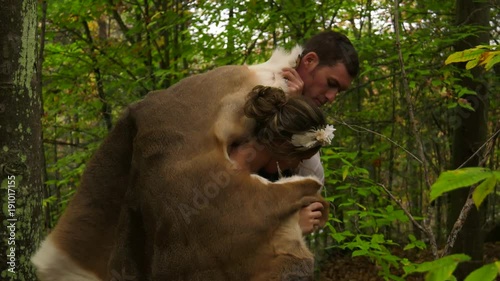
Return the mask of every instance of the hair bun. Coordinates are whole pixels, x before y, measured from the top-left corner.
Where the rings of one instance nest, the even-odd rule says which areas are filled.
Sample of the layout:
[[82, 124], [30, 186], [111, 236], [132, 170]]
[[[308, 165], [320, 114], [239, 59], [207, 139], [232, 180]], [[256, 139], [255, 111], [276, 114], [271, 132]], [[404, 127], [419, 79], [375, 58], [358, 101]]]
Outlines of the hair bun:
[[248, 98], [244, 108], [245, 116], [256, 119], [257, 121], [264, 122], [278, 114], [287, 102], [288, 98], [284, 91], [278, 88], [259, 85], [252, 89], [248, 96]]

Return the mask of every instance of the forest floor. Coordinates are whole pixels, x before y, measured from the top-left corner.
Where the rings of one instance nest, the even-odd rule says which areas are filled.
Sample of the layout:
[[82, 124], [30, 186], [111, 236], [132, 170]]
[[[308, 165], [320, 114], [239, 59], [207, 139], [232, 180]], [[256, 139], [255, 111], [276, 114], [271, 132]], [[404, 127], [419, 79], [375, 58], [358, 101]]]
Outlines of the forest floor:
[[[382, 277], [378, 276], [379, 271], [378, 266], [365, 257], [351, 257], [349, 253], [337, 253], [329, 255], [331, 257], [320, 266], [320, 281], [383, 281]], [[433, 260], [432, 254], [429, 249], [425, 251], [401, 251], [393, 253], [401, 257], [405, 257], [414, 262], [420, 263]], [[485, 243], [484, 255], [485, 264], [500, 260], [500, 243]], [[408, 281], [423, 281], [424, 279], [423, 275], [412, 275], [405, 278]], [[404, 270], [400, 269], [398, 272], [393, 272], [398, 276], [402, 276]], [[496, 279], [500, 281], [500, 277]]]

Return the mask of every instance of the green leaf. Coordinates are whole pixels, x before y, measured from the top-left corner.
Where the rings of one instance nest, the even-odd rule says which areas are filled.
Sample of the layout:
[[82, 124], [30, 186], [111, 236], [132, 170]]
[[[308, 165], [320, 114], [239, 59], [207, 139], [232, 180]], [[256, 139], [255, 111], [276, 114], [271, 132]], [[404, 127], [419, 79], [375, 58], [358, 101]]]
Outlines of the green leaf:
[[477, 186], [473, 193], [472, 197], [475, 204], [477, 208], [478, 208], [486, 197], [488, 195], [492, 192], [493, 192], [495, 185], [496, 187], [497, 180], [496, 176], [492, 172], [492, 175], [481, 183], [479, 186]]
[[368, 251], [364, 250], [357, 250], [352, 253], [352, 257], [361, 256], [368, 254]]
[[453, 275], [452, 275], [458, 264], [458, 262], [455, 263], [440, 267], [426, 274], [425, 280], [428, 281], [437, 281], [452, 280], [456, 280]]
[[484, 52], [486, 51], [485, 49], [475, 48], [471, 48], [473, 49], [469, 49], [451, 54], [451, 55], [446, 59], [445, 64], [447, 64], [459, 62], [464, 62], [476, 59]]
[[431, 201], [433, 201], [444, 193], [457, 189], [470, 186], [479, 182], [491, 176], [493, 174], [489, 169], [480, 167], [470, 167], [449, 171], [443, 172], [436, 181], [431, 187], [430, 197]]
[[488, 46], [480, 45], [476, 47], [459, 52], [457, 52], [452, 54], [446, 59], [445, 64], [455, 63], [456, 62], [468, 62], [466, 65], [466, 69], [470, 69], [479, 65], [484, 65], [486, 70], [490, 70], [496, 63], [500, 63], [500, 51], [494, 50], [496, 48], [493, 46]]
[[371, 243], [383, 243], [385, 242], [384, 235], [380, 234], [373, 234], [373, 235], [371, 239]]
[[405, 246], [403, 250], [405, 251], [411, 249], [415, 248], [415, 244], [411, 243], [413, 244], [407, 244], [409, 245]]
[[463, 97], [465, 95], [477, 95], [477, 93], [476, 92], [465, 87], [457, 87], [458, 91], [457, 93], [457, 97]]
[[498, 275], [499, 277], [500, 269], [500, 262], [497, 261], [497, 262], [485, 265], [480, 268], [475, 270], [466, 277], [464, 281], [491, 281], [495, 280]]
[[433, 80], [431, 80], [431, 84], [436, 87], [439, 86], [441, 86], [443, 84], [441, 80], [435, 79]]
[[415, 242], [416, 241], [416, 237], [414, 235], [410, 234], [409, 233], [408, 237], [411, 242]]
[[456, 280], [452, 274], [459, 262], [471, 260], [469, 256], [462, 254], [453, 254], [455, 255], [446, 256], [437, 260], [429, 262], [425, 262], [421, 264], [412, 264], [404, 266], [405, 274], [406, 275], [417, 272], [427, 272], [425, 280], [430, 281]]
[[342, 178], [344, 181], [347, 177], [349, 173], [349, 166], [343, 166], [342, 169]]
[[458, 103], [460, 107], [467, 109], [474, 112], [476, 110], [468, 103], [459, 103], [461, 102]]
[[336, 241], [340, 243], [341, 242], [345, 240], [346, 238], [345, 234], [344, 236], [343, 233], [334, 233], [330, 235], [332, 236], [331, 237], [335, 239]]
[[[456, 265], [461, 262], [470, 260], [470, 257], [464, 254], [456, 254], [447, 256], [444, 257], [430, 262], [426, 262], [419, 264], [416, 265], [414, 269], [410, 272], [408, 273], [419, 272], [428, 272], [432, 271], [437, 270], [440, 268]], [[441, 279], [444, 280], [446, 279]]]
[[478, 65], [480, 61], [479, 58], [479, 57], [476, 58], [471, 60], [467, 62], [466, 67], [467, 70], [471, 69]]
[[[500, 54], [495, 54], [492, 58], [486, 61], [485, 68], [486, 70], [490, 70], [495, 64], [500, 63]], [[499, 50], [498, 52], [500, 52]]]

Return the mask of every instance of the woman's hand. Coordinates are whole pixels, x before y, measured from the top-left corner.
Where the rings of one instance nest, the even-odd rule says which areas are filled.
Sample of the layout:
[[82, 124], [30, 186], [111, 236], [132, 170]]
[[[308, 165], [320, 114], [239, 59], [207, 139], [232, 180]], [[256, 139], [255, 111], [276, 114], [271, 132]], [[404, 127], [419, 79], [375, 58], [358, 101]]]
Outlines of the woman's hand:
[[303, 208], [299, 212], [299, 225], [302, 231], [302, 234], [305, 235], [309, 234], [323, 226], [325, 222], [321, 222], [323, 206], [320, 202], [315, 202]]
[[286, 79], [288, 88], [288, 94], [294, 96], [302, 95], [304, 84], [304, 83], [300, 76], [296, 70], [292, 68], [284, 68], [281, 73], [284, 78]]

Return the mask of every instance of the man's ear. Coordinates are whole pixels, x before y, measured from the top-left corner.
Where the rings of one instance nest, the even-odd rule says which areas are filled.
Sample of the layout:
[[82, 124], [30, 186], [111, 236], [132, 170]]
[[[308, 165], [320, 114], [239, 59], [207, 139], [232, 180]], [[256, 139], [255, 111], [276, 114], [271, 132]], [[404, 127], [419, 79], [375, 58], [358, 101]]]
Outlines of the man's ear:
[[301, 66], [302, 64], [304, 68], [309, 71], [313, 70], [319, 63], [319, 59], [318, 55], [314, 52], [309, 52], [303, 56], [301, 62]]

